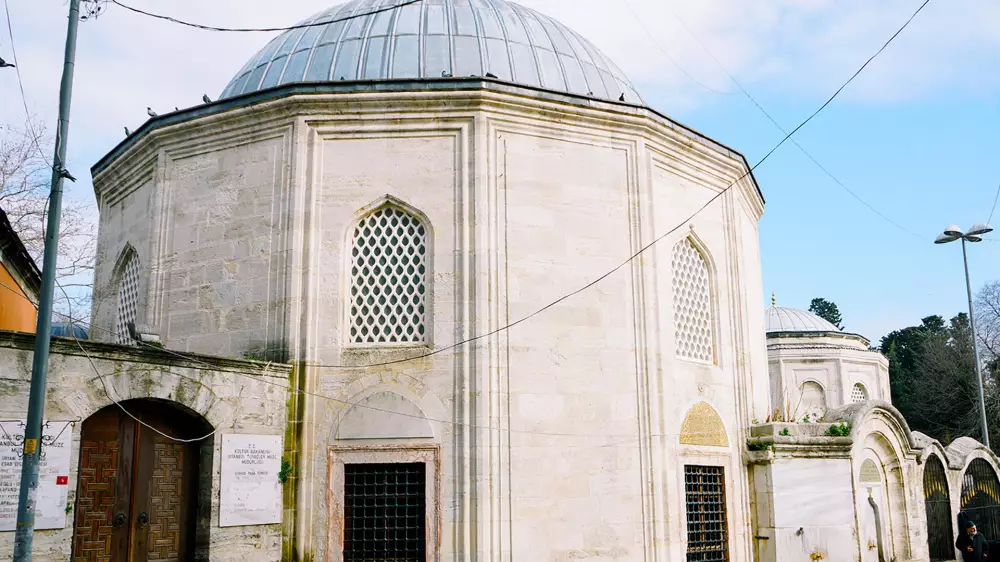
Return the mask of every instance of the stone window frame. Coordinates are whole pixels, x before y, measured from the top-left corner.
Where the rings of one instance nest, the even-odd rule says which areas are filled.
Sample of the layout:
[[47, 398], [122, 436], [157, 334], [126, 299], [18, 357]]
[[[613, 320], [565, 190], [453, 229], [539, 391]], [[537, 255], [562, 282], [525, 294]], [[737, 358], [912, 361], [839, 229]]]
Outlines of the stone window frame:
[[328, 528], [327, 559], [331, 562], [343, 562], [344, 516], [344, 506], [345, 464], [402, 463], [424, 462], [426, 471], [425, 512], [425, 549], [427, 562], [437, 562], [439, 558], [441, 523], [441, 450], [438, 444], [421, 445], [385, 445], [331, 446], [328, 450], [327, 479], [327, 514]]
[[[343, 330], [341, 336], [344, 348], [352, 350], [426, 348], [433, 348], [434, 326], [433, 312], [434, 276], [434, 227], [428, 216], [420, 210], [402, 200], [388, 194], [360, 208], [348, 223], [343, 235], [344, 245], [343, 258], [343, 280], [341, 287], [343, 304], [341, 313]], [[350, 334], [353, 278], [352, 271], [353, 265], [354, 233], [360, 222], [369, 216], [390, 206], [404, 212], [418, 220], [424, 228], [425, 234], [424, 315], [423, 314], [424, 332], [422, 342], [379, 342], [373, 343], [353, 342]]]
[[699, 254], [706, 265], [708, 278], [710, 326], [712, 331], [711, 338], [713, 360], [707, 361], [682, 355], [677, 348], [676, 333], [677, 328], [674, 324], [675, 343], [674, 357], [679, 360], [702, 365], [721, 366], [720, 353], [720, 339], [721, 335], [719, 298], [717, 269], [712, 254], [709, 250], [707, 245], [697, 234], [692, 226], [690, 231], [672, 241], [669, 258], [671, 263], [670, 277], [671, 281], [671, 308], [673, 312], [675, 295], [673, 287], [674, 275], [672, 262], [674, 250], [678, 244], [687, 240]]
[[722, 467], [725, 478], [725, 501], [728, 551], [728, 560], [734, 561], [736, 532], [737, 508], [736, 501], [738, 483], [736, 479], [739, 464], [734, 466], [733, 457], [728, 450], [720, 450], [716, 448], [689, 445], [682, 445], [677, 457], [679, 461], [676, 465], [676, 475], [675, 479], [677, 488], [676, 508], [682, 516], [677, 518], [679, 523], [679, 531], [682, 538], [682, 555], [686, 557], [688, 544], [685, 466], [699, 466]]

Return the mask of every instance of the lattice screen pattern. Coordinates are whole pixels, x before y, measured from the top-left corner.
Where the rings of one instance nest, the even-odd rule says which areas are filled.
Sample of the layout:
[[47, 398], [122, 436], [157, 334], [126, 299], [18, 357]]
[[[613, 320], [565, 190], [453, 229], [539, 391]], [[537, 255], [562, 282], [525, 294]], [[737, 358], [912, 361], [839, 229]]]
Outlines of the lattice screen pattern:
[[856, 383], [853, 387], [851, 393], [851, 403], [860, 403], [868, 400], [868, 393], [865, 387], [860, 383]]
[[708, 362], [714, 362], [714, 341], [709, 268], [702, 254], [693, 244], [690, 239], [686, 238], [674, 246], [672, 254], [674, 321], [678, 357]]
[[139, 260], [133, 252], [127, 259], [120, 276], [117, 295], [117, 315], [115, 327], [115, 343], [123, 345], [131, 345], [135, 343], [130, 334], [128, 324], [135, 322], [137, 310], [139, 271]]
[[426, 342], [425, 312], [427, 235], [425, 227], [417, 218], [397, 208], [386, 206], [361, 219], [354, 232], [352, 253], [350, 325], [349, 342], [356, 344], [417, 344]]

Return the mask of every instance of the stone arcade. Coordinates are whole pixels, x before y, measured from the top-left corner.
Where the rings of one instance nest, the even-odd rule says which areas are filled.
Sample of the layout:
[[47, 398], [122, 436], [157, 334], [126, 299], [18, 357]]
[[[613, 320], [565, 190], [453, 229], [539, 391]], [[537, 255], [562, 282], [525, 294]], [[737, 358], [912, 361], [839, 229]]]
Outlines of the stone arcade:
[[[373, 555], [432, 561], [677, 561], [878, 560], [930, 559], [922, 480], [932, 465], [939, 528], [952, 532], [972, 466], [995, 483], [996, 458], [968, 439], [947, 448], [911, 432], [888, 401], [885, 361], [855, 337], [824, 328], [765, 330], [757, 227], [764, 201], [743, 156], [647, 107], [625, 75], [586, 39], [544, 15], [504, 0], [430, 0], [378, 12], [396, 1], [358, 0], [331, 8], [270, 42], [233, 77], [219, 101], [153, 118], [96, 164], [92, 171], [101, 215], [91, 337], [105, 343], [57, 343], [48, 419], [75, 420], [68, 484], [75, 523], [35, 539], [57, 560], [199, 559], [222, 560], [364, 560]], [[276, 524], [271, 503], [248, 496], [250, 471], [226, 466], [227, 459], [274, 459], [272, 436], [281, 436], [283, 509]], [[169, 467], [196, 501], [187, 509], [141, 511], [129, 503]], [[92, 501], [95, 474], [108, 459], [87, 449], [101, 443], [130, 455], [141, 475]], [[9, 380], [4, 412], [19, 411], [29, 345], [17, 335], [0, 353]], [[116, 392], [125, 409], [179, 437], [215, 432], [192, 447], [188, 465], [148, 453], [183, 446], [135, 424], [109, 400]], [[772, 415], [794, 396], [819, 423], [793, 423], [800, 414]], [[985, 484], [968, 488], [988, 512], [995, 503]], [[542, 311], [548, 304], [614, 270], [597, 284]], [[866, 487], [881, 509], [877, 537]], [[844, 436], [825, 434], [841, 419], [852, 424]], [[277, 489], [268, 471], [260, 489]], [[658, 239], [639, 259], [625, 260]]]

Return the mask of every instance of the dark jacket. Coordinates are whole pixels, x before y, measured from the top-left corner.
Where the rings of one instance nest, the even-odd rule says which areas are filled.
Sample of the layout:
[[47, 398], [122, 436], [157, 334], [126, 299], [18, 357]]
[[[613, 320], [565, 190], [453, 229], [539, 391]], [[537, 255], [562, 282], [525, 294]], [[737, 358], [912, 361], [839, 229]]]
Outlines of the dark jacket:
[[[983, 562], [988, 559], [989, 545], [982, 532], [970, 537], [967, 533], [961, 533], [956, 542], [956, 548], [961, 552], [964, 562]], [[972, 552], [967, 551], [970, 546], [973, 548]]]

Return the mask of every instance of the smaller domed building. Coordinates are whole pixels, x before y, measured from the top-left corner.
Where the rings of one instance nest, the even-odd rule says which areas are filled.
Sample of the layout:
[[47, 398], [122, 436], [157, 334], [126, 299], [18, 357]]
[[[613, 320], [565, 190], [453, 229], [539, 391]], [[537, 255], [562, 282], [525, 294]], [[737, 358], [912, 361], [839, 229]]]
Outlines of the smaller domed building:
[[843, 331], [826, 320], [812, 313], [794, 308], [778, 307], [772, 297], [772, 306], [765, 311], [765, 322], [771, 390], [772, 409], [784, 414], [784, 419], [821, 418], [827, 409], [872, 400], [891, 402], [888, 372], [888, 360], [879, 352], [870, 348], [870, 343], [864, 336]]

